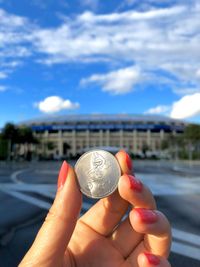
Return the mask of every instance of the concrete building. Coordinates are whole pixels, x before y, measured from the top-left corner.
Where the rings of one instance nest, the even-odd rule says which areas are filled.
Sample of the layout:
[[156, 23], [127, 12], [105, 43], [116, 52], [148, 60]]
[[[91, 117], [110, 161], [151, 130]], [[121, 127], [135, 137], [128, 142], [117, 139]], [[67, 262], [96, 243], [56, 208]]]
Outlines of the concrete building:
[[45, 119], [32, 120], [23, 124], [30, 126], [34, 132], [35, 136], [40, 140], [36, 153], [50, 157], [58, 158], [74, 156], [75, 157], [83, 153], [83, 151], [96, 147], [114, 147], [118, 149], [125, 149], [133, 154], [140, 154], [145, 149], [154, 152], [160, 152], [162, 141], [171, 135], [175, 135], [183, 133], [186, 124], [181, 121], [159, 116], [145, 115], [135, 115], [121, 114], [113, 115], [93, 114], [91, 115], [70, 115], [50, 117]]

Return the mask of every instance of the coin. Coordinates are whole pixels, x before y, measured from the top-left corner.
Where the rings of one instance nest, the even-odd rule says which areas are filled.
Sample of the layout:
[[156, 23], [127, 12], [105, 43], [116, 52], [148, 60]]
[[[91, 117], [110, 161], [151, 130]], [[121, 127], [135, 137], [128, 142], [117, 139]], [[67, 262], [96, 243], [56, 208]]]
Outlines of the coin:
[[102, 150], [92, 150], [85, 153], [80, 157], [75, 166], [75, 170], [80, 188], [81, 192], [87, 196], [93, 198], [102, 198], [107, 196], [111, 194], [116, 190], [121, 172], [120, 167], [116, 158], [110, 153], [106, 151]]

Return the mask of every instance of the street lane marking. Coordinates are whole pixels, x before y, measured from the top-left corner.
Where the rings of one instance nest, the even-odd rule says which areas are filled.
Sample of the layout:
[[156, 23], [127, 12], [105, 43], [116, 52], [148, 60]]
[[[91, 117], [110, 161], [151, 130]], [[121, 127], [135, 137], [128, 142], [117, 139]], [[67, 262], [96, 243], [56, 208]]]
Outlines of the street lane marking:
[[[15, 197], [21, 200], [29, 203], [44, 209], [49, 210], [52, 204], [47, 201], [41, 200], [35, 197], [31, 196], [28, 195], [21, 192], [20, 192], [13, 190], [8, 190], [5, 188], [0, 188], [1, 191], [5, 193]], [[93, 205], [87, 202], [84, 202], [82, 206], [82, 210], [87, 210]], [[48, 197], [52, 195], [52, 192], [47, 192], [44, 194], [44, 192], [37, 191], [37, 193], [47, 196]], [[53, 199], [55, 197], [55, 193], [54, 195]], [[34, 192], [36, 192], [35, 189]]]
[[24, 182], [20, 180], [17, 178], [18, 175], [23, 173], [27, 171], [30, 171], [30, 168], [26, 169], [25, 169], [17, 171], [11, 174], [10, 178], [12, 181], [13, 182], [18, 184], [22, 184]]
[[51, 205], [50, 203], [42, 200], [40, 200], [31, 196], [26, 195], [20, 192], [9, 190], [11, 191], [6, 190], [2, 188], [1, 187], [1, 191], [5, 192], [6, 193], [19, 199], [34, 205], [44, 209], [49, 210], [49, 209]]
[[[185, 241], [183, 242], [191, 243], [193, 245], [200, 246], [200, 236], [195, 234], [189, 233], [178, 229], [172, 228], [172, 236], [180, 241]], [[199, 255], [200, 253], [200, 247], [199, 249]]]
[[[197, 184], [193, 185], [193, 187], [190, 186], [190, 188], [186, 185], [181, 188], [174, 187], [171, 185], [159, 184], [161, 185], [150, 183], [145, 181], [145, 184], [151, 188], [151, 190], [155, 196], [163, 196], [178, 195], [182, 195], [200, 193], [200, 186], [197, 186]], [[1, 187], [13, 190], [13, 189], [19, 191], [29, 191], [34, 192], [34, 191], [38, 192], [38, 191], [46, 193], [44, 192], [48, 191], [52, 191], [54, 194], [56, 191], [56, 185], [54, 184], [30, 184], [22, 183], [19, 181], [16, 183], [1, 183], [0, 185]]]
[[22, 184], [4, 183], [0, 183], [1, 188], [3, 188], [7, 190], [23, 191], [28, 192], [35, 192], [37, 193], [38, 191], [45, 192], [45, 191], [48, 192], [50, 191], [55, 193], [56, 191], [56, 185], [54, 184], [28, 184], [22, 183]]
[[186, 244], [183, 244], [179, 242], [175, 241], [174, 242], [173, 240], [172, 245], [171, 251], [176, 253], [193, 259], [200, 260], [200, 249]]

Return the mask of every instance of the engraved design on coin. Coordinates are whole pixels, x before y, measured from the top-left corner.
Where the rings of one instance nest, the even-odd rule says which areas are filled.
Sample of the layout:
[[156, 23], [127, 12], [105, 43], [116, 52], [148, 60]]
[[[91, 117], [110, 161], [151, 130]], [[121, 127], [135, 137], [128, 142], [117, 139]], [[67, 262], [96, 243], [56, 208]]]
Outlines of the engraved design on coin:
[[87, 184], [88, 188], [90, 191], [91, 195], [94, 195], [98, 193], [96, 192], [101, 192], [106, 186], [108, 187], [110, 183], [108, 179], [107, 182], [104, 178], [106, 174], [107, 169], [111, 166], [108, 160], [105, 159], [102, 155], [97, 152], [93, 152], [91, 156], [91, 158], [90, 162], [91, 168], [88, 172], [88, 175], [89, 179]]
[[105, 170], [109, 168], [111, 166], [109, 162], [101, 155], [97, 152], [93, 152], [92, 154], [91, 163], [91, 168], [88, 172], [88, 176], [92, 179], [90, 180], [97, 180], [102, 179], [104, 174], [105, 174]]
[[106, 151], [102, 150], [95, 150], [84, 153], [77, 162], [75, 166], [75, 169], [80, 187], [80, 190], [86, 195], [93, 198], [101, 198], [106, 196], [114, 192], [117, 186], [119, 178], [121, 173], [119, 165], [115, 157], [110, 153]]

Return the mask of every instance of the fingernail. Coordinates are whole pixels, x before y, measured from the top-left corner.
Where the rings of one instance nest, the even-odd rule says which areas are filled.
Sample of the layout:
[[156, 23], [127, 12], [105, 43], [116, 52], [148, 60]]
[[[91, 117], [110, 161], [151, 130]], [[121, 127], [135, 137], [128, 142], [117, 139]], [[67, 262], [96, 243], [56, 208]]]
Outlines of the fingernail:
[[129, 170], [131, 171], [133, 167], [132, 161], [129, 155], [123, 150], [120, 151], [123, 152], [125, 154], [125, 158], [126, 164]]
[[129, 155], [126, 153], [126, 163], [129, 170], [132, 170], [133, 164], [132, 166], [132, 161]]
[[156, 213], [155, 211], [141, 208], [135, 208], [134, 211], [138, 213], [139, 216], [142, 221], [142, 222], [147, 223], [154, 223], [156, 222], [158, 218]]
[[69, 166], [66, 161], [63, 161], [62, 165], [59, 172], [57, 187], [58, 187], [58, 190], [60, 190], [64, 185], [68, 174]]
[[141, 192], [143, 187], [143, 186], [140, 180], [136, 179], [135, 177], [131, 175], [127, 175], [129, 179], [130, 184], [130, 188], [133, 190], [138, 191], [136, 192]]
[[146, 257], [149, 263], [149, 264], [157, 266], [155, 265], [158, 265], [160, 263], [160, 259], [156, 256], [147, 252], [143, 254], [146, 256]]

